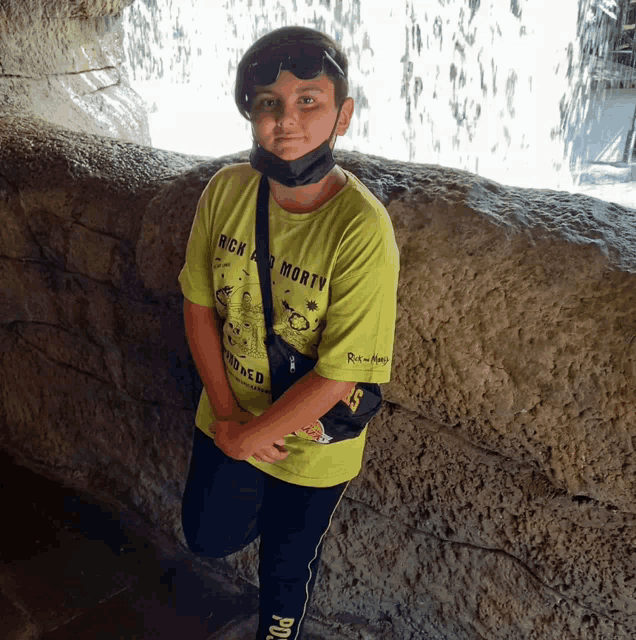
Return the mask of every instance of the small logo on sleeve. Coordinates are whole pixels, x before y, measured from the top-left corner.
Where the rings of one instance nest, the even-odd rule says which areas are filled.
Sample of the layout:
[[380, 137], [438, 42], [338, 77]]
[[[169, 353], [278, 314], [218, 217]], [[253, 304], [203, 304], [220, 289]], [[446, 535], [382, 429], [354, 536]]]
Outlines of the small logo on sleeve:
[[390, 358], [385, 356], [381, 356], [378, 354], [373, 354], [371, 357], [367, 356], [359, 355], [353, 352], [348, 352], [347, 357], [347, 362], [350, 364], [368, 364], [385, 366], [390, 362]]

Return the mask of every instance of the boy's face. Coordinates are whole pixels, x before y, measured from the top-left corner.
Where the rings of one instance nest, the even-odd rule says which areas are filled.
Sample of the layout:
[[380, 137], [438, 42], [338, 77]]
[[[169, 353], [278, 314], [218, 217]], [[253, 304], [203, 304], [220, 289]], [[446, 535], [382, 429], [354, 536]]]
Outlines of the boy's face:
[[292, 161], [304, 155], [324, 142], [332, 131], [336, 121], [337, 110], [335, 106], [334, 85], [324, 72], [316, 78], [305, 80], [299, 79], [289, 71], [283, 70], [274, 84], [266, 86], [256, 85], [251, 111], [251, 120], [253, 133], [258, 142], [268, 151], [287, 161]]

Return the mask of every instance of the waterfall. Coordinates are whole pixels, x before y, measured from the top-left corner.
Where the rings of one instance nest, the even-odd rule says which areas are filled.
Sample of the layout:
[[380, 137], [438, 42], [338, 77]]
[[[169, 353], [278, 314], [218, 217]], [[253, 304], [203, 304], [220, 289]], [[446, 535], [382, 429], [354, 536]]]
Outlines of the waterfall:
[[249, 124], [238, 114], [233, 97], [236, 67], [244, 52], [261, 36], [278, 27], [297, 24], [325, 31], [340, 43], [348, 56], [350, 93], [355, 101], [355, 112], [348, 134], [338, 139], [337, 147], [409, 162], [438, 164], [470, 171], [505, 184], [531, 187], [572, 189], [581, 163], [576, 142], [594, 104], [589, 95], [590, 69], [581, 67], [582, 47], [589, 47], [593, 36], [601, 49], [608, 35], [590, 27], [604, 18], [611, 23], [615, 0], [408, 0], [392, 3], [351, 0], [231, 0], [213, 3], [207, 0], [136, 0], [124, 13], [124, 44], [131, 83], [148, 104], [153, 146], [214, 157], [251, 148]]

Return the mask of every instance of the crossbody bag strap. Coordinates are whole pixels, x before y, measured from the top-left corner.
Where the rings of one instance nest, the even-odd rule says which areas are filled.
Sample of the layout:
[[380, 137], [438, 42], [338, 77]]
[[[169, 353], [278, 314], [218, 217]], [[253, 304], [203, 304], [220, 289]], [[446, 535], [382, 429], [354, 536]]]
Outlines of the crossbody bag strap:
[[258, 189], [255, 231], [255, 250], [266, 326], [267, 334], [267, 345], [271, 344], [274, 335], [273, 324], [273, 299], [272, 295], [269, 254], [269, 184], [266, 176], [262, 175]]

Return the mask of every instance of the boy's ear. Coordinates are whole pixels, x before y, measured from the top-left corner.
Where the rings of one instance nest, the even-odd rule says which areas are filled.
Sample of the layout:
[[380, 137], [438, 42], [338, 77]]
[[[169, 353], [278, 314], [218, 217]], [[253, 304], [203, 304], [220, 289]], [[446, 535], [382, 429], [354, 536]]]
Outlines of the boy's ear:
[[337, 135], [341, 136], [345, 135], [350, 125], [351, 120], [353, 116], [355, 103], [353, 98], [349, 97], [345, 99], [342, 107], [339, 118], [339, 123], [336, 130]]

